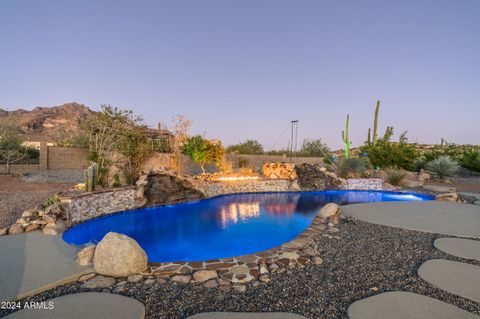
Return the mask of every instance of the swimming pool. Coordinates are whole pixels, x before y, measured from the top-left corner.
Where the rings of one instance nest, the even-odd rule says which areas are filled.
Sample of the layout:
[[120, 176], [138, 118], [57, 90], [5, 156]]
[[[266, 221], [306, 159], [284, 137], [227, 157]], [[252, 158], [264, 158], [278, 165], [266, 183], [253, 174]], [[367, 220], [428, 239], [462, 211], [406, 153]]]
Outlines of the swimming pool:
[[333, 202], [341, 205], [365, 202], [390, 201], [413, 201], [432, 200], [432, 196], [409, 193], [401, 193], [374, 191], [343, 191], [337, 191], [239, 194], [225, 195], [193, 202], [127, 211], [104, 216], [87, 221], [72, 227], [62, 235], [65, 242], [76, 245], [99, 242], [109, 231], [121, 233], [135, 239], [146, 252], [150, 262], [183, 261], [199, 261], [243, 255], [269, 249], [294, 239], [308, 227], [317, 213], [326, 203]]

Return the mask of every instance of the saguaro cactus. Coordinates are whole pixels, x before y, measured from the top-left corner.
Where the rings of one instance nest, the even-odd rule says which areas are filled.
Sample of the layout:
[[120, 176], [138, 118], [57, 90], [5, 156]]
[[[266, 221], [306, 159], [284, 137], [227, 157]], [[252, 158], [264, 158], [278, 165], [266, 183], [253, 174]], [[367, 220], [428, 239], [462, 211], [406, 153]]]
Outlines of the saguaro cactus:
[[374, 120], [373, 135], [373, 144], [376, 144], [378, 137], [378, 118], [380, 106], [380, 100], [377, 100], [377, 102], [375, 110]]
[[98, 166], [96, 163], [92, 163], [85, 171], [84, 173], [85, 177], [85, 189], [87, 192], [91, 192], [95, 190], [97, 181], [98, 173]]
[[345, 131], [342, 131], [342, 140], [345, 146], [345, 158], [348, 159], [350, 155], [350, 147], [352, 143], [349, 139], [349, 113], [347, 116], [346, 123], [346, 127]]

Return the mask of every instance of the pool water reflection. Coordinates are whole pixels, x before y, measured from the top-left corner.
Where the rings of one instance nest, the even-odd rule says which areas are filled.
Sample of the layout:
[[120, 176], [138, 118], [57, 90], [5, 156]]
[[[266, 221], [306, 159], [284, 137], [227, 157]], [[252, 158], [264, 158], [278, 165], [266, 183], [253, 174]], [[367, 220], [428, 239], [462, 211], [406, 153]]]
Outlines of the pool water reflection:
[[265, 193], [226, 195], [189, 203], [148, 208], [108, 215], [79, 224], [66, 231], [62, 237], [68, 243], [78, 245], [100, 241], [106, 233], [112, 231], [124, 234], [135, 239], [147, 253], [150, 262], [181, 261], [198, 261], [243, 255], [272, 248], [295, 238], [308, 227], [320, 208], [330, 201], [341, 204], [383, 201], [397, 201], [430, 200], [429, 196], [424, 195], [366, 191], [323, 191], [321, 192]]

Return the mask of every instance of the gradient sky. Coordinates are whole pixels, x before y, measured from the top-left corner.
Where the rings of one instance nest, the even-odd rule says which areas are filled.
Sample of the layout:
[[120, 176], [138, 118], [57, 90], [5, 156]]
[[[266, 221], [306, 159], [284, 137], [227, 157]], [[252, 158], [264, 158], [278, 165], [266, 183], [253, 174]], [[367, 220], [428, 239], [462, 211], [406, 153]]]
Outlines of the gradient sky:
[[[299, 139], [320, 137], [335, 149], [342, 146], [341, 135], [346, 115], [350, 113], [350, 134], [354, 145], [361, 145], [366, 138], [368, 127], [372, 126], [375, 103], [378, 98], [382, 101], [380, 129], [393, 124], [397, 135], [406, 129], [411, 142], [434, 143], [442, 138], [459, 143], [480, 143], [480, 0], [389, 1], [295, 0], [222, 0], [122, 1], [116, 0], [48, 1], [0, 0], [0, 107], [10, 110], [57, 105], [73, 101], [98, 109], [101, 103], [130, 108], [143, 115], [150, 125], [159, 122], [168, 123], [175, 114], [184, 114], [193, 120], [192, 133], [204, 134], [209, 138], [220, 138], [226, 145], [250, 138], [257, 139], [269, 150], [292, 118], [300, 120]], [[286, 147], [288, 138], [286, 133], [275, 148]]]

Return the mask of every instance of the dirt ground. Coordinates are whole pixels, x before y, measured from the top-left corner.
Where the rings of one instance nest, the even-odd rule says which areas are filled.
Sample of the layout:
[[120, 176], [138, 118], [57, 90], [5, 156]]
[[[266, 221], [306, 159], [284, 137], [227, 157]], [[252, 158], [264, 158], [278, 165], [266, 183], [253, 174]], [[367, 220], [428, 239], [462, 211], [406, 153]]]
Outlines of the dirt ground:
[[480, 178], [464, 178], [460, 179], [455, 179], [451, 181], [452, 182], [448, 184], [436, 182], [431, 182], [426, 185], [431, 185], [444, 186], [456, 188], [457, 193], [458, 192], [469, 192], [480, 193]]
[[20, 180], [20, 178], [10, 176], [0, 175], [0, 228], [5, 227], [16, 221], [24, 210], [30, 209], [42, 204], [46, 198], [62, 190], [68, 189], [74, 185], [72, 184], [56, 183], [27, 183]]

